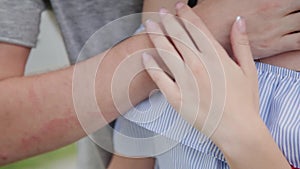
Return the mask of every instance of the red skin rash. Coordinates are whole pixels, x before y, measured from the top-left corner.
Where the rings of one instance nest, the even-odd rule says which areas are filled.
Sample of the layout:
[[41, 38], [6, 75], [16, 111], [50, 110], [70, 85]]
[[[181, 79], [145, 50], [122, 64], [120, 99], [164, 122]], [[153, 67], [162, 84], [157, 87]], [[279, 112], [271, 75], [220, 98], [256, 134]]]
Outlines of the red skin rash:
[[24, 138], [23, 137], [21, 141], [22, 149], [23, 150], [28, 150], [33, 147], [33, 146], [38, 144], [40, 141], [39, 137], [35, 136], [28, 136]]
[[[45, 149], [46, 148], [40, 148], [41, 146], [45, 146], [45, 145], [49, 146], [46, 149], [50, 150], [57, 147], [54, 146], [57, 144], [52, 144], [50, 143], [54, 141], [49, 138], [49, 135], [53, 135], [51, 137], [62, 139], [68, 134], [64, 133], [61, 133], [62, 130], [68, 131], [68, 128], [72, 127], [74, 123], [78, 121], [76, 117], [66, 117], [68, 118], [54, 119], [50, 121], [46, 124], [37, 132], [35, 134], [23, 136], [25, 137], [21, 139], [21, 145], [20, 147], [23, 152], [29, 151], [33, 149], [37, 150], [32, 152], [42, 152], [41, 149]], [[56, 135], [56, 137], [54, 133], [58, 133]], [[47, 143], [49, 144], [44, 144]]]
[[0, 159], [4, 161], [6, 161], [8, 157], [7, 156], [6, 154], [0, 153]]
[[[42, 122], [46, 120], [35, 118], [36, 121], [32, 124], [31, 128], [24, 130], [21, 128], [18, 129], [19, 134], [15, 135], [15, 139], [11, 138], [9, 139], [13, 139], [15, 144], [9, 144], [2, 150], [0, 150], [0, 163], [4, 163], [12, 162], [16, 160], [20, 160], [28, 157], [53, 150], [68, 144], [73, 143], [69, 140], [75, 140], [79, 139], [81, 135], [77, 135], [69, 132], [67, 132], [73, 130], [74, 126], [80, 126], [78, 120], [76, 116], [66, 116], [67, 112], [60, 118], [56, 118], [44, 123]], [[71, 137], [74, 139], [69, 139]]]

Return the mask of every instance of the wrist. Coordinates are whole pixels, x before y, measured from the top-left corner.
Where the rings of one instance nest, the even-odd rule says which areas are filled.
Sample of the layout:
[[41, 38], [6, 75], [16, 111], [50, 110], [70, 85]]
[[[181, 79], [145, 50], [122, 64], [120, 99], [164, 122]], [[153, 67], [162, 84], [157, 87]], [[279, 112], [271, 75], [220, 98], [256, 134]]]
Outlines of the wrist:
[[252, 168], [267, 168], [274, 165], [274, 168], [289, 168], [289, 165], [282, 153], [273, 139], [267, 128], [259, 116], [251, 116], [253, 117], [243, 118], [247, 120], [231, 123], [224, 125], [221, 124], [212, 138], [216, 145], [220, 148], [226, 159], [231, 168]]
[[[241, 146], [243, 145], [238, 145], [236, 144], [246, 143], [249, 141], [255, 141], [252, 139], [255, 139], [258, 134], [260, 134], [261, 131], [266, 129], [266, 128], [263, 122], [258, 115], [254, 115], [250, 117], [240, 118], [231, 116], [229, 117], [225, 115], [223, 115], [222, 119], [219, 125], [214, 134], [213, 134], [211, 139], [212, 139], [217, 146], [221, 149], [227, 150], [226, 149], [226, 148], [230, 148], [232, 146]], [[251, 113], [254, 114], [256, 113]]]
[[[142, 70], [143, 68], [141, 57], [137, 56], [137, 52], [142, 54], [142, 50], [152, 49], [153, 46], [150, 40], [146, 34], [138, 34], [127, 39], [120, 43], [114, 47], [108, 52], [103, 57], [98, 67], [95, 83], [96, 91], [95, 89], [98, 106], [100, 107], [102, 113], [110, 116], [105, 118], [113, 119], [117, 117], [122, 113], [125, 113], [135, 105], [143, 100], [148, 97], [151, 91], [157, 87], [145, 71], [138, 73], [137, 69], [138, 70]], [[118, 80], [123, 83], [118, 83], [118, 90], [112, 89]], [[130, 80], [132, 74], [135, 74], [134, 78]], [[125, 68], [127, 71], [119, 71]], [[114, 97], [112, 92], [112, 91], [114, 91]], [[130, 102], [130, 105], [126, 104]], [[118, 105], [119, 102], [122, 105]], [[125, 73], [121, 75], [120, 73]]]

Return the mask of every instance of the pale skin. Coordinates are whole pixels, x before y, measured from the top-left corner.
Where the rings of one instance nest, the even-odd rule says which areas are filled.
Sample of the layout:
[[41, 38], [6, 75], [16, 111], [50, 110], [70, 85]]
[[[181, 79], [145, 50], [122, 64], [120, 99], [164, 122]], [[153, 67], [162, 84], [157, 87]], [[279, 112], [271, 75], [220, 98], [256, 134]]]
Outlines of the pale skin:
[[[227, 81], [236, 83], [228, 86], [239, 84], [239, 85], [231, 88], [226, 92], [233, 93], [229, 98], [235, 98], [238, 100], [246, 95], [248, 100], [244, 100], [243, 109], [249, 105], [246, 113], [241, 116], [240, 111], [242, 109], [236, 106], [234, 99], [228, 102], [226, 106], [229, 110], [224, 112], [231, 115], [225, 115], [224, 119], [213, 136], [212, 139], [219, 147], [223, 152], [231, 168], [274, 168], [274, 166], [278, 168], [291, 168], [276, 145], [258, 114], [258, 104], [257, 79], [253, 62], [251, 58], [253, 55], [250, 50], [250, 46], [244, 44], [249, 44], [247, 35], [243, 32], [238, 31], [237, 25], [235, 22], [231, 28], [231, 43], [237, 44], [233, 46], [234, 56], [236, 57], [237, 63], [227, 60], [229, 57], [225, 53], [224, 62], [228, 67], [228, 75], [235, 74], [237, 77], [228, 77]], [[153, 68], [159, 68], [155, 61], [151, 59], [147, 55], [144, 62], [145, 66], [149, 70], [148, 72], [154, 81], [155, 81], [170, 103], [180, 112], [178, 102], [181, 102], [178, 89], [178, 84], [173, 82], [167, 75], [159, 71], [154, 71]], [[296, 70], [300, 70], [299, 51], [284, 53], [286, 54], [278, 55], [268, 58], [262, 59], [263, 62]], [[199, 67], [203, 67], [201, 62], [194, 64], [195, 60], [191, 59], [191, 52], [180, 50], [181, 54], [184, 58], [185, 62], [194, 72], [199, 78], [200, 93], [207, 96], [203, 98], [209, 98], [210, 93], [205, 93], [207, 84], [203, 82], [206, 76], [203, 70], [201, 74], [196, 74], [200, 72]], [[122, 165], [122, 168], [134, 168], [134, 159], [115, 155], [111, 162], [109, 169], [119, 169], [113, 164], [128, 161], [132, 161], [126, 166]], [[165, 44], [161, 38], [150, 34], [150, 37], [157, 48], [162, 49], [170, 50], [171, 44]], [[177, 15], [188, 20], [196, 22], [195, 16], [191, 15], [191, 11], [187, 12], [187, 9], [182, 9], [178, 11]], [[165, 62], [175, 77], [175, 81], [180, 80], [180, 75], [185, 76], [180, 73], [176, 80], [176, 72], [184, 72], [184, 70], [172, 70], [172, 65], [178, 69], [178, 65], [174, 66], [175, 63], [165, 58]], [[204, 119], [206, 115], [199, 115], [195, 123], [195, 127], [201, 131]], [[198, 19], [198, 26], [206, 30], [207, 34], [211, 34], [206, 28], [202, 20]], [[189, 120], [189, 112], [181, 112], [182, 116]], [[154, 30], [148, 27], [148, 32], [155, 32], [159, 33], [158, 29]], [[254, 130], [248, 131], [249, 126], [257, 126]], [[217, 44], [221, 54], [224, 54], [224, 50]], [[175, 36], [185, 34], [184, 32], [178, 33], [173, 32]], [[203, 101], [200, 107], [208, 107]], [[146, 168], [153, 168], [153, 164], [143, 167]], [[154, 162], [154, 159], [148, 158], [148, 162]], [[245, 161], [241, 159], [252, 159], [249, 161]], [[184, 39], [184, 37], [176, 37], [179, 39]], [[227, 139], [229, 138], [241, 138], [239, 139]], [[237, 82], [238, 77], [242, 80]], [[246, 86], [247, 89], [239, 87]], [[227, 117], [237, 117], [234, 119]], [[238, 88], [242, 89], [236, 92]], [[242, 95], [236, 95], [237, 92]], [[170, 24], [169, 22], [162, 25]], [[158, 18], [150, 18], [155, 20]], [[172, 42], [176, 45], [176, 41]], [[247, 95], [244, 91], [248, 91]], [[173, 10], [169, 13], [174, 13]], [[247, 85], [242, 82], [252, 85]], [[251, 94], [256, 92], [256, 95]], [[177, 51], [170, 51], [175, 53]], [[238, 121], [241, 123], [236, 123]]]
[[[0, 46], [0, 80], [0, 105], [1, 109], [0, 114], [0, 128], [2, 129], [0, 138], [1, 142], [0, 149], [0, 165], [2, 165], [38, 154], [53, 150], [78, 140], [86, 135], [78, 120], [74, 109], [72, 97], [72, 81], [74, 66], [56, 71], [28, 77], [23, 77], [24, 69], [30, 49], [28, 48], [9, 44], [1, 43]], [[139, 35], [126, 40], [112, 49], [104, 59], [96, 77], [96, 95], [99, 106], [107, 122], [112, 121], [120, 115], [113, 103], [110, 91], [111, 81], [112, 75], [117, 65], [129, 55], [137, 50], [151, 48], [154, 46], [146, 35]], [[133, 80], [131, 87], [131, 101], [135, 105], [144, 99], [148, 97], [148, 95], [156, 86], [146, 72], [142, 72], [138, 77]], [[94, 68], [99, 60], [104, 57], [102, 53], [93, 58], [78, 64], [76, 69]], [[96, 123], [90, 131], [96, 131], [107, 123]], [[94, 117], [99, 114], [96, 112], [87, 112], [86, 115], [92, 122]], [[136, 64], [143, 68], [141, 57], [136, 60]], [[120, 100], [128, 98], [119, 93]]]
[[[240, 18], [233, 24], [231, 32], [231, 41], [233, 54], [236, 61], [234, 62], [220, 45], [216, 41], [203, 22], [193, 11], [184, 4], [179, 3], [177, 6], [177, 15], [181, 18], [191, 21], [202, 31], [207, 35], [208, 39], [195, 40], [195, 45], [199, 50], [199, 54], [194, 54], [176, 44], [175, 39], [172, 40], [178, 50], [178, 54], [171, 43], [167, 43], [167, 38], [159, 35], [149, 34], [150, 37], [157, 49], [165, 49], [176, 55], [180, 58], [179, 52], [185, 61], [177, 63], [169, 60], [160, 55], [174, 76], [175, 82], [171, 79], [162, 71], [156, 71], [152, 69], [160, 67], [152, 58], [149, 54], [144, 53], [144, 64], [148, 72], [170, 103], [185, 118], [189, 121], [190, 114], [194, 113], [180, 109], [181, 103], [187, 103], [189, 107], [193, 106], [191, 102], [186, 102], [180, 95], [179, 83], [182, 90], [186, 86], [190, 86], [193, 81], [189, 81], [187, 70], [190, 68], [193, 76], [197, 79], [200, 94], [206, 98], [210, 98], [210, 90], [207, 84], [209, 78], [201, 60], [199, 57], [219, 57], [224, 69], [227, 95], [223, 115], [219, 125], [211, 137], [212, 141], [219, 147], [225, 156], [230, 168], [235, 169], [269, 168], [288, 169], [290, 166], [274, 141], [268, 130], [259, 116], [258, 89], [257, 75], [246, 31], [245, 19]], [[209, 111], [200, 109], [199, 114], [194, 125], [200, 132], [205, 127], [203, 123], [207, 115], [200, 115]], [[177, 29], [173, 33], [166, 28], [168, 34], [172, 37], [178, 35], [180, 39], [185, 39], [189, 35], [182, 29]], [[158, 24], [149, 22], [146, 27], [148, 31], [155, 32], [159, 34], [163, 33]], [[203, 47], [210, 39], [213, 43], [213, 45], [218, 54], [213, 55]], [[174, 19], [173, 21], [166, 16], [162, 15], [162, 24], [165, 27], [173, 22], [178, 22]], [[187, 30], [193, 38], [200, 38], [199, 33], [184, 24]], [[197, 103], [202, 107], [209, 107], [209, 102], [201, 101]], [[184, 63], [186, 66], [179, 66]], [[181, 69], [179, 74], [177, 69]], [[184, 83], [179, 82], [184, 79]], [[174, 62], [176, 65], [173, 70]], [[252, 159], [250, 160], [242, 160], [244, 159]]]
[[[248, 32], [254, 57], [264, 58], [268, 56], [277, 55], [285, 52], [299, 50], [299, 41], [300, 33], [296, 33], [299, 31], [299, 24], [300, 12], [294, 13], [299, 10], [300, 1], [288, 0], [287, 1], [275, 0], [271, 1], [267, 0], [257, 0], [253, 1], [245, 0], [238, 1], [232, 0], [198, 0], [198, 5], [194, 6], [194, 11], [200, 16], [212, 33], [225, 49], [230, 52], [229, 33], [230, 35], [231, 26], [237, 16], [240, 15], [247, 19], [248, 27]], [[174, 14], [174, 6], [177, 1], [158, 1], [156, 0], [152, 1], [146, 0], [144, 3], [144, 12], [157, 12], [162, 7], [164, 7]], [[291, 64], [295, 65], [295, 60], [286, 59], [283, 67], [291, 68]], [[281, 62], [276, 59], [272, 62], [276, 65], [277, 63]], [[300, 67], [300, 59], [297, 59], [297, 66]], [[144, 21], [150, 17], [144, 17]], [[271, 56], [268, 60], [273, 60]], [[222, 31], [219, 30], [220, 27], [222, 27]], [[156, 18], [150, 18], [154, 20]]]

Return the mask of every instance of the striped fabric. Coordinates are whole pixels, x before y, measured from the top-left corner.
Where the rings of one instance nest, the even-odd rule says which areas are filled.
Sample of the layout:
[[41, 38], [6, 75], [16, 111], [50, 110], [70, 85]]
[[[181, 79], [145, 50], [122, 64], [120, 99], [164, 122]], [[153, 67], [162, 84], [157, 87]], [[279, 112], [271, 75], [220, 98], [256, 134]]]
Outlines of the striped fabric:
[[[145, 100], [118, 120], [116, 124], [114, 136], [114, 143], [116, 152], [124, 156], [137, 157], [151, 156], [156, 158], [156, 168], [163, 169], [224, 169], [229, 168], [221, 151], [208, 139], [202, 134], [183, 120], [167, 102], [161, 93], [158, 92], [152, 95], [149, 100]], [[259, 81], [260, 101], [260, 114], [277, 144], [291, 165], [300, 169], [300, 73], [286, 69], [261, 63], [256, 63]]]

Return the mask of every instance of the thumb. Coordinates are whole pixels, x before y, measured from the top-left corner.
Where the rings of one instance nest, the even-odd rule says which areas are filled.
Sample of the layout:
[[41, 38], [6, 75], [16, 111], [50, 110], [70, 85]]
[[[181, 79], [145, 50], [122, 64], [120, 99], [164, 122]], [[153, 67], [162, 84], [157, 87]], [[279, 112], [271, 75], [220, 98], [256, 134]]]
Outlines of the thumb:
[[239, 16], [236, 19], [236, 20], [233, 25], [231, 33], [231, 41], [233, 53], [237, 63], [241, 68], [244, 72], [246, 74], [250, 74], [255, 72], [255, 67], [251, 50], [249, 40], [247, 35], [245, 19]]

